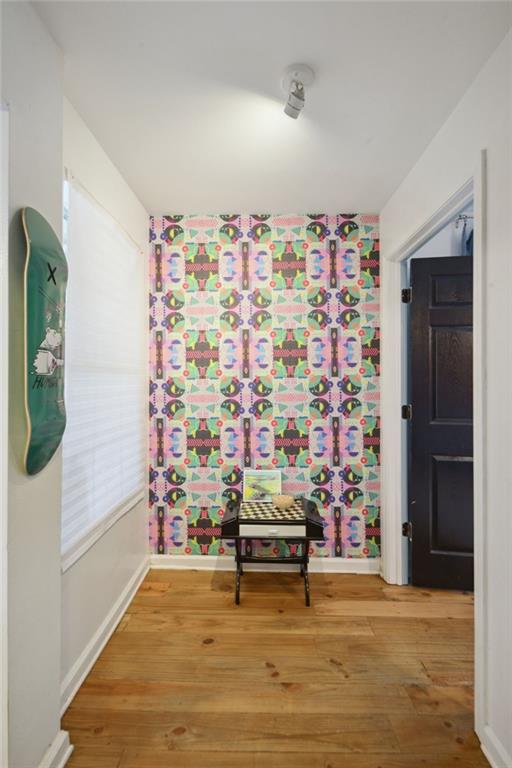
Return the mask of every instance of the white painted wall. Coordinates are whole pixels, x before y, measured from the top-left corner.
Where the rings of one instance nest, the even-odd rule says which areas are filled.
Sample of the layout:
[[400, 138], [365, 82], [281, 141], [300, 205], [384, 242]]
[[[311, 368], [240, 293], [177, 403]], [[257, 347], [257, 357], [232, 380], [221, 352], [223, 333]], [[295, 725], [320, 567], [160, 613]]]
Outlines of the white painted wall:
[[147, 505], [144, 500], [119, 520], [69, 569], [62, 575], [62, 646], [61, 669], [61, 710], [67, 708], [77, 689], [112, 631], [120, 619], [135, 588], [146, 571], [148, 559]]
[[149, 215], [138, 199], [68, 99], [64, 98], [63, 112], [64, 116], [64, 132], [63, 139], [64, 165], [86, 189], [110, 214], [138, 244], [142, 251], [147, 254], [148, 243]]
[[22, 291], [25, 250], [17, 215], [22, 206], [32, 206], [42, 212], [60, 237], [62, 221], [62, 64], [60, 52], [29, 3], [3, 3], [2, 48], [2, 99], [10, 104], [10, 203], [9, 304], [10, 320], [9, 381], [8, 563], [9, 768], [36, 768], [49, 748], [63, 755], [68, 749], [67, 734], [60, 733], [60, 618], [61, 614], [60, 521], [61, 456], [59, 450], [48, 466], [34, 478], [24, 475], [21, 463], [26, 432], [23, 404], [23, 308]]
[[[381, 241], [383, 256], [393, 254], [457, 190], [475, 173], [481, 149], [487, 152], [487, 184], [485, 285], [486, 321], [483, 344], [486, 370], [484, 425], [486, 461], [484, 531], [480, 542], [484, 593], [478, 595], [477, 618], [477, 732], [493, 765], [508, 768], [512, 765], [512, 614], [510, 598], [512, 594], [512, 562], [509, 545], [512, 537], [510, 449], [509, 438], [512, 427], [512, 402], [509, 394], [512, 371], [512, 352], [507, 319], [512, 281], [512, 263], [509, 225], [512, 208], [512, 36], [510, 32], [480, 73], [452, 114], [381, 213]], [[383, 388], [393, 386], [396, 343], [392, 332], [400, 326], [395, 308], [398, 298], [386, 294], [385, 288], [397, 266], [383, 258]], [[386, 453], [386, 444], [390, 430], [401, 427], [383, 423], [383, 463], [390, 460]]]
[[[61, 668], [61, 706], [65, 707], [103, 644], [121, 616], [121, 609], [148, 562], [147, 504], [145, 500], [140, 502], [112, 526], [84, 555], [62, 574], [62, 645]], [[99, 203], [107, 210], [140, 246], [142, 259], [146, 259], [149, 216], [71, 104], [64, 99], [64, 165]]]
[[29, 3], [2, 3], [2, 100], [10, 104], [10, 215], [11, 223], [9, 265], [10, 328], [10, 401], [8, 494], [9, 616], [9, 768], [36, 768], [44, 758], [48, 765], [57, 765], [69, 750], [69, 738], [60, 729], [60, 713], [63, 693], [67, 695], [112, 629], [147, 561], [146, 504], [140, 502], [117, 523], [65, 573], [61, 575], [60, 530], [61, 483], [61, 457], [60, 450], [44, 471], [30, 479], [23, 472], [21, 462], [25, 438], [25, 421], [22, 397], [23, 365], [23, 327], [22, 300], [24, 244], [14, 218], [20, 207], [28, 205], [38, 208], [61, 236], [62, 223], [63, 155], [65, 165], [145, 250], [148, 215], [77, 114], [63, 98], [61, 54]]

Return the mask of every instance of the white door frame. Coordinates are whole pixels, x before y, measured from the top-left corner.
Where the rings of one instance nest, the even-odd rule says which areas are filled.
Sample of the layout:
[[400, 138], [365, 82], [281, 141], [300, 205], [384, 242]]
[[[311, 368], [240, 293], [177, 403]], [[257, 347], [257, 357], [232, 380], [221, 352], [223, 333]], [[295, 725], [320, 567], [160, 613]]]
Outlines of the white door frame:
[[0, 104], [0, 272], [0, 447], [0, 765], [7, 766], [8, 712], [7, 643], [7, 621], [8, 617], [7, 606], [7, 542], [8, 530], [7, 526], [8, 442], [8, 262], [8, 209], [9, 167], [9, 113], [7, 108]]
[[486, 723], [486, 608], [487, 604], [486, 549], [484, 514], [486, 452], [485, 447], [485, 383], [486, 371], [484, 342], [486, 312], [485, 279], [486, 247], [486, 154], [483, 150], [476, 161], [474, 175], [458, 190], [410, 237], [392, 253], [383, 254], [382, 275], [383, 291], [381, 317], [383, 349], [381, 389], [382, 440], [382, 576], [388, 583], [407, 584], [408, 572], [408, 554], [407, 541], [402, 535], [402, 524], [408, 517], [407, 492], [407, 443], [406, 426], [401, 417], [401, 406], [406, 400], [406, 368], [405, 307], [399, 299], [404, 277], [403, 262], [453, 219], [456, 214], [472, 200], [474, 204], [474, 277], [473, 300], [473, 393], [474, 443], [474, 522], [475, 570], [475, 712], [477, 733]]

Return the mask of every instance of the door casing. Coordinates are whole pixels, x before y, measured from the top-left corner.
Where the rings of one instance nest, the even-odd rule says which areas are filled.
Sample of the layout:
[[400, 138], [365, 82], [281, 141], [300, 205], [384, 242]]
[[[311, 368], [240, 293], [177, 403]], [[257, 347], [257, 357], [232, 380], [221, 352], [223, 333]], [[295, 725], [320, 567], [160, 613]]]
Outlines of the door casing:
[[485, 479], [486, 475], [485, 430], [485, 365], [484, 348], [486, 308], [485, 303], [486, 203], [486, 151], [482, 150], [476, 159], [474, 174], [405, 241], [393, 252], [383, 254], [383, 289], [381, 321], [383, 339], [396, 339], [396, 343], [383, 346], [383, 374], [381, 378], [382, 464], [381, 486], [382, 504], [382, 545], [381, 574], [385, 581], [394, 584], [408, 584], [408, 552], [407, 539], [402, 536], [402, 523], [408, 519], [407, 466], [407, 427], [401, 416], [401, 405], [406, 402], [407, 386], [407, 368], [406, 307], [400, 302], [400, 291], [406, 284], [405, 261], [453, 219], [457, 214], [473, 200], [474, 210], [473, 360], [474, 476], [475, 653], [475, 722], [477, 733], [485, 728], [487, 707], [486, 684], [487, 677], [486, 636], [487, 585], [485, 564], [486, 550], [486, 536], [484, 518]]

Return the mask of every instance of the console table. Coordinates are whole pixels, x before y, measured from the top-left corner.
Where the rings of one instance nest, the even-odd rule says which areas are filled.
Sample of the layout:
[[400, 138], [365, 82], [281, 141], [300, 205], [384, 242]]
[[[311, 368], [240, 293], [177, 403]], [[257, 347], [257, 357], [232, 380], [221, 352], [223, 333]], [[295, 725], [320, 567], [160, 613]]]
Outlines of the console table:
[[[304, 580], [305, 598], [306, 607], [310, 605], [310, 590], [308, 572], [310, 541], [323, 541], [323, 522], [313, 501], [307, 500], [303, 497], [295, 498], [294, 504], [286, 510], [279, 509], [269, 502], [228, 502], [221, 524], [221, 538], [234, 539], [236, 548], [235, 603], [240, 605], [240, 584], [244, 563], [295, 564], [300, 565], [300, 574]], [[271, 540], [278, 539], [301, 545], [301, 554], [282, 557], [259, 557], [253, 555], [251, 541], [256, 539]]]

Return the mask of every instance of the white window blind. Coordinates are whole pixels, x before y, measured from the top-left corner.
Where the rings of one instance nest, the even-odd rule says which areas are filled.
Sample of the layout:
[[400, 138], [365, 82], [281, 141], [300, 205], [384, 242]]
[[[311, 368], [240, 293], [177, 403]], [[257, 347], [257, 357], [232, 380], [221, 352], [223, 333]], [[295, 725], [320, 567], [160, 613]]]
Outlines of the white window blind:
[[137, 247], [108, 213], [88, 195], [78, 183], [71, 181], [68, 185], [67, 252], [69, 272], [66, 312], [65, 364], [67, 424], [63, 444], [62, 554], [80, 549], [86, 539], [99, 535], [143, 490], [145, 475], [145, 417], [144, 406], [146, 370], [145, 335], [145, 269], [144, 258]]

